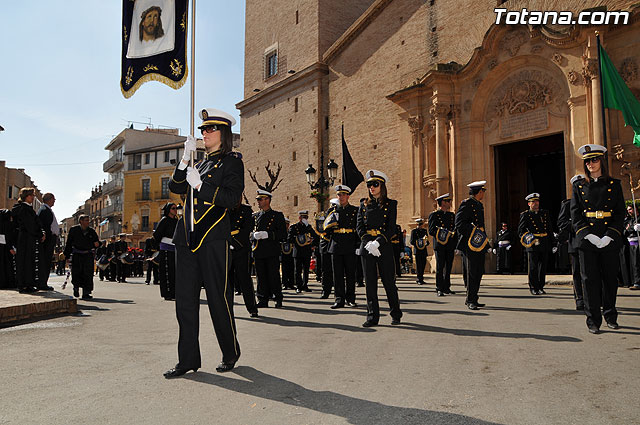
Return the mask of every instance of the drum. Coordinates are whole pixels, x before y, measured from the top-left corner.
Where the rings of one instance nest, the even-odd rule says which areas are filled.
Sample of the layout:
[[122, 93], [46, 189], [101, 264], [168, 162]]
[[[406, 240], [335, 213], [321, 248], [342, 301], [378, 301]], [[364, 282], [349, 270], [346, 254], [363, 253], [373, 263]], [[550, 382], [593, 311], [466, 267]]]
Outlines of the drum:
[[107, 258], [107, 255], [102, 255], [99, 259], [97, 263], [97, 267], [101, 270], [103, 270], [103, 271], [109, 267], [110, 260], [108, 256]]
[[154, 264], [159, 265], [159, 259], [160, 251], [155, 251], [148, 259], [147, 257], [147, 261], [151, 262]]
[[129, 252], [128, 252], [120, 255], [119, 260], [124, 264], [129, 264], [127, 265], [133, 264], [134, 260], [133, 254]]

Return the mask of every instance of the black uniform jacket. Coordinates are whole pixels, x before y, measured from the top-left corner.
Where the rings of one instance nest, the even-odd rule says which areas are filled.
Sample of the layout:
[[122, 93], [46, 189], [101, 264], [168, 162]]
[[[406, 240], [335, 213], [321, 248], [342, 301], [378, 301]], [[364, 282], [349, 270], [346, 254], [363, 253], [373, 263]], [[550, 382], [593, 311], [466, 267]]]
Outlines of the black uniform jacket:
[[115, 244], [114, 250], [114, 254], [118, 257], [123, 254], [128, 252], [128, 244], [126, 241], [122, 240], [118, 240]]
[[343, 255], [347, 255], [354, 254], [360, 242], [356, 231], [358, 208], [352, 204], [348, 204], [343, 207], [339, 205], [334, 209], [338, 216], [338, 225], [325, 230], [326, 234], [330, 239], [328, 252], [332, 254]]
[[455, 234], [451, 235], [447, 243], [445, 244], [439, 243], [436, 237], [439, 228], [443, 228], [453, 232], [455, 231], [455, 213], [448, 211], [436, 210], [429, 215], [428, 220], [428, 231], [429, 235], [433, 236], [433, 250], [451, 250], [455, 249], [456, 243], [456, 239]]
[[235, 250], [237, 251], [250, 249], [250, 236], [255, 224], [252, 208], [248, 205], [243, 204], [229, 210], [231, 226], [231, 243]]
[[240, 201], [244, 187], [244, 166], [239, 153], [231, 152], [221, 156], [220, 150], [209, 154], [194, 166], [199, 171], [202, 184], [199, 190], [194, 190], [194, 231], [190, 232], [187, 227], [187, 223], [191, 215], [191, 193], [190, 186], [186, 180], [187, 170], [180, 170], [177, 165], [168, 188], [174, 193], [187, 195], [183, 217], [179, 220], [174, 237], [174, 244], [180, 246], [189, 246], [192, 252], [196, 252], [201, 246], [209, 241], [220, 240], [230, 240], [231, 226], [227, 210], [234, 207]]
[[558, 230], [558, 243], [568, 243], [568, 252], [572, 254], [576, 253], [575, 242], [575, 232], [572, 226], [570, 204], [571, 206], [571, 199], [562, 200], [557, 222]]
[[153, 238], [156, 243], [156, 245], [159, 249], [162, 239], [166, 237], [172, 239], [175, 233], [175, 230], [177, 226], [178, 220], [177, 218], [172, 218], [168, 216], [164, 216], [160, 221], [156, 227], [153, 233]]
[[621, 248], [624, 217], [626, 212], [620, 180], [609, 177], [602, 177], [596, 180], [591, 181], [584, 179], [576, 181], [573, 186], [573, 194], [571, 202], [571, 217], [576, 237], [576, 248], [593, 251], [599, 250], [596, 246], [584, 238], [587, 234], [593, 234], [601, 238], [606, 235], [614, 240], [601, 250], [613, 250]]
[[546, 250], [550, 250], [554, 239], [553, 232], [551, 225], [551, 221], [548, 210], [540, 209], [537, 213], [531, 210], [527, 210], [521, 213], [518, 228], [518, 235], [520, 239], [526, 233], [531, 233], [541, 242], [537, 245], [533, 245], [525, 250], [528, 252]]
[[257, 240], [253, 241], [253, 255], [255, 259], [274, 257], [278, 257], [281, 251], [280, 242], [286, 239], [287, 235], [286, 228], [286, 224], [283, 213], [270, 209], [266, 211], [260, 211], [254, 215], [255, 222], [254, 227], [254, 231], [266, 231], [269, 236], [265, 239]]
[[107, 255], [107, 249], [106, 245], [101, 244], [96, 250], [95, 253], [95, 259], [98, 260], [104, 255]]
[[158, 251], [158, 248], [159, 244], [157, 244], [153, 238], [147, 238], [145, 242], [145, 249], [144, 253], [147, 258], [151, 257], [154, 253]]
[[626, 214], [624, 222], [624, 229], [623, 233], [624, 239], [624, 243], [629, 244], [631, 238], [636, 242], [638, 238], [638, 232], [635, 231], [634, 228], [636, 222], [634, 216]]
[[455, 230], [458, 235], [458, 239], [456, 248], [462, 251], [470, 251], [468, 244], [474, 227], [481, 228], [484, 232], [484, 208], [482, 203], [471, 196], [461, 202], [461, 204], [455, 216]]
[[29, 235], [38, 240], [44, 235], [41, 224], [36, 214], [31, 205], [21, 201], [20, 201], [14, 205], [11, 212], [16, 227], [19, 232], [24, 232]]
[[4, 235], [6, 244], [5, 246], [9, 249], [16, 245], [15, 234], [16, 232], [15, 225], [12, 219], [11, 212], [6, 209], [0, 209], [0, 235]]
[[361, 248], [363, 255], [366, 253], [365, 246], [368, 242], [375, 240], [379, 242], [381, 248], [385, 245], [390, 243], [391, 239], [396, 233], [397, 205], [397, 201], [392, 199], [387, 199], [381, 203], [374, 199], [370, 198], [366, 204], [362, 202], [359, 207], [356, 226], [358, 235], [361, 240]]
[[37, 214], [38, 218], [40, 221], [42, 228], [45, 233], [47, 241], [51, 239], [52, 235], [51, 229], [51, 225], [54, 217], [53, 213], [49, 207], [43, 204], [40, 208]]
[[[319, 243], [319, 237], [317, 233], [310, 224], [304, 225], [301, 221], [290, 226], [289, 228], [287, 240], [293, 245], [293, 257], [296, 258], [311, 257], [312, 250], [312, 246]], [[299, 240], [304, 238], [304, 243]]]
[[[424, 228], [416, 228], [411, 231], [410, 238], [410, 243], [414, 248], [414, 253], [418, 255], [427, 256], [427, 251], [426, 247], [429, 245], [429, 241], [424, 237], [428, 236], [428, 230]], [[422, 248], [417, 247], [417, 241], [421, 239], [425, 239], [425, 243], [424, 243]]]
[[69, 230], [64, 251], [64, 257], [69, 259], [74, 250], [76, 250], [90, 253], [96, 249], [95, 243], [99, 241], [99, 237], [93, 228], [89, 227], [84, 231], [82, 229], [80, 225], [75, 225]]

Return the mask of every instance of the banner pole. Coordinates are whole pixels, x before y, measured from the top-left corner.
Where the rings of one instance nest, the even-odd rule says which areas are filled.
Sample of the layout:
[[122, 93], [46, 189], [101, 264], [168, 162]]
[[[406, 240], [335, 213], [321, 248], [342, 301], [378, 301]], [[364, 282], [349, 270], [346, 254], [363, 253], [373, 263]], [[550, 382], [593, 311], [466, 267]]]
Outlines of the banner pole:
[[[195, 125], [194, 121], [195, 117], [195, 21], [195, 0], [191, 0], [191, 65], [190, 63], [191, 73], [190, 79], [191, 84], [190, 93], [190, 135], [195, 136]], [[194, 229], [194, 192], [193, 187], [190, 187], [190, 216], [189, 229], [192, 233]], [[193, 150], [190, 155], [190, 166], [194, 167], [194, 154]]]
[[597, 54], [598, 62], [598, 71], [599, 83], [601, 102], [601, 108], [603, 136], [603, 146], [608, 149], [607, 132], [606, 126], [607, 128], [604, 100], [604, 91], [603, 86], [602, 71], [600, 53], [601, 47], [599, 31], [595, 31], [596, 38], [597, 44], [598, 56]]

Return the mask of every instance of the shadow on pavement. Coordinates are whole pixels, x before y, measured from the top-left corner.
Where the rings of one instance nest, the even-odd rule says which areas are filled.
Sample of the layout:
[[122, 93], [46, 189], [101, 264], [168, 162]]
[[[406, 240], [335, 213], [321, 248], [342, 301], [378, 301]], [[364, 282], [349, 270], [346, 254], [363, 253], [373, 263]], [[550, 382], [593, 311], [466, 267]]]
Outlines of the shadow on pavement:
[[236, 316], [235, 320], [243, 320], [252, 322], [259, 321], [264, 323], [287, 327], [323, 328], [356, 332], [375, 332], [375, 329], [347, 325], [339, 323], [323, 323], [295, 320], [287, 320], [280, 318], [264, 316], [262, 315], [265, 310], [261, 309], [261, 314], [259, 319], [252, 318], [238, 317]]
[[459, 336], [486, 337], [511, 338], [516, 339], [534, 339], [555, 342], [581, 342], [582, 340], [574, 337], [557, 335], [559, 336], [523, 333], [499, 332], [484, 331], [471, 329], [457, 329], [440, 327], [420, 324], [407, 322], [401, 322], [403, 324], [392, 326], [396, 328], [405, 328], [411, 330], [416, 330], [429, 332], [446, 333]]
[[201, 372], [186, 375], [185, 379], [191, 380], [216, 386], [220, 388], [293, 406], [313, 410], [320, 413], [344, 418], [349, 424], [368, 425], [375, 423], [388, 424], [461, 424], [490, 425], [494, 423], [458, 414], [386, 405], [337, 393], [332, 391], [317, 391], [311, 390], [290, 381], [267, 374], [248, 366], [240, 366], [235, 368], [233, 372], [244, 379], [236, 379], [216, 374]]
[[111, 304], [113, 303], [118, 304], [134, 304], [136, 303], [132, 300], [123, 300], [109, 299], [97, 298], [93, 298], [90, 302], [100, 303]]

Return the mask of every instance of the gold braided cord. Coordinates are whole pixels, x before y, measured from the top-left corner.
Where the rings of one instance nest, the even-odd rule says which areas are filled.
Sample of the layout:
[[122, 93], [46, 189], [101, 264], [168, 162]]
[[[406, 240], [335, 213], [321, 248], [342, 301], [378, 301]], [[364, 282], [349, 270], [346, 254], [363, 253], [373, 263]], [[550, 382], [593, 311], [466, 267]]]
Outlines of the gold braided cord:
[[146, 74], [139, 79], [129, 90], [124, 90], [121, 83], [121, 91], [124, 97], [128, 99], [139, 89], [141, 85], [147, 82], [152, 81], [157, 81], [166, 85], [176, 90], [181, 88], [185, 83], [187, 79], [188, 75], [188, 67], [185, 63], [185, 72], [181, 80], [177, 81], [172, 80], [163, 75], [156, 73], [150, 73]]

